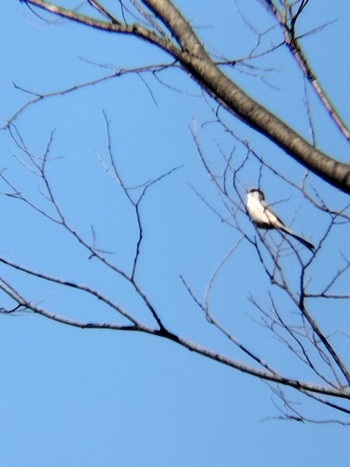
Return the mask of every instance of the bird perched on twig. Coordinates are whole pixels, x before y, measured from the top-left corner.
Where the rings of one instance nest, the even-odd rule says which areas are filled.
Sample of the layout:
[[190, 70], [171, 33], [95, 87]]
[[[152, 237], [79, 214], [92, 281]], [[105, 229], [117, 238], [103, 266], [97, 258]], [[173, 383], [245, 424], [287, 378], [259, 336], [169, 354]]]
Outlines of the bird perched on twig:
[[258, 228], [269, 229], [276, 229], [282, 231], [298, 240], [300, 242], [310, 250], [314, 250], [314, 245], [288, 228], [283, 222], [271, 209], [266, 202], [264, 193], [259, 189], [253, 188], [248, 190], [247, 195], [247, 210], [250, 217], [254, 223]]

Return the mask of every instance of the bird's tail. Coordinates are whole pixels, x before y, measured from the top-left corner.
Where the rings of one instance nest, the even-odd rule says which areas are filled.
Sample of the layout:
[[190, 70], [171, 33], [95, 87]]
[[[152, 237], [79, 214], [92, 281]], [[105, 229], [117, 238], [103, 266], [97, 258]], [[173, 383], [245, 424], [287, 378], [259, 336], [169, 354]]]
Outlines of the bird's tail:
[[315, 250], [315, 246], [310, 242], [297, 234], [296, 234], [288, 228], [284, 226], [283, 227], [281, 230], [282, 230], [296, 239], [300, 242], [311, 251]]

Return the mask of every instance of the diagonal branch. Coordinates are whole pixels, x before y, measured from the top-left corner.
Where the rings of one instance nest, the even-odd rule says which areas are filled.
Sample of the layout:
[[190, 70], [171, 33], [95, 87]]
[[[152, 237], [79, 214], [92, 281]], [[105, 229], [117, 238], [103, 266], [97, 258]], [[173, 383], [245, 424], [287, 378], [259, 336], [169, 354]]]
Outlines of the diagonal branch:
[[227, 76], [220, 69], [211, 59], [190, 25], [176, 7], [168, 0], [143, 0], [143, 2], [168, 29], [171, 36], [176, 37], [177, 45], [168, 37], [161, 36], [160, 34], [137, 23], [129, 25], [97, 20], [91, 17], [55, 5], [44, 0], [25, 0], [29, 4], [34, 5], [47, 11], [88, 26], [113, 33], [133, 35], [158, 47], [179, 61], [197, 82], [219, 103], [251, 127], [267, 137], [284, 150], [297, 161], [330, 184], [345, 192], [350, 194], [350, 165], [341, 162], [315, 148], [298, 133], [267, 109], [254, 100]]
[[176, 56], [186, 69], [189, 70], [196, 81], [207, 90], [212, 97], [229, 111], [235, 114], [250, 126], [265, 135], [283, 149], [300, 163], [331, 184], [347, 193], [350, 193], [350, 165], [339, 162], [314, 147], [296, 132], [267, 109], [254, 100], [232, 81], [216, 66], [207, 53], [189, 24], [182, 15], [169, 0], [144, 0], [144, 2], [170, 30], [182, 47], [182, 52]]

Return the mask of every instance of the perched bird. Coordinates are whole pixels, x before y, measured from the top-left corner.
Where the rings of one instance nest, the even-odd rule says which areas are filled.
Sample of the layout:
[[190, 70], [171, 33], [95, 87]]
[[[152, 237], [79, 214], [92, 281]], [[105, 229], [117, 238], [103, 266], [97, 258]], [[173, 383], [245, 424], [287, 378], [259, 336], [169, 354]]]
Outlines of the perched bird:
[[248, 190], [247, 195], [247, 210], [251, 219], [258, 228], [269, 229], [277, 229], [284, 232], [298, 240], [305, 246], [312, 251], [315, 249], [314, 245], [302, 237], [290, 230], [276, 214], [271, 209], [266, 202], [264, 193], [259, 189], [253, 188]]

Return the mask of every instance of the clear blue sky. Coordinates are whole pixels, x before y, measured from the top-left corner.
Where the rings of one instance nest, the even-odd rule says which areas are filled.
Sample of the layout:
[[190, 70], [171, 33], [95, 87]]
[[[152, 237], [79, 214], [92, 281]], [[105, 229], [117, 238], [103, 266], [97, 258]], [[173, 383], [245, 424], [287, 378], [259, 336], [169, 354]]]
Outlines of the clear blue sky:
[[[335, 425], [317, 425], [265, 420], [276, 415], [268, 385], [154, 337], [136, 334], [70, 328], [37, 316], [22, 314], [14, 316], [0, 316], [0, 465], [5, 467], [182, 466], [344, 466], [350, 462], [349, 429]], [[111, 258], [126, 269], [131, 263], [136, 227], [126, 201], [99, 160], [107, 161], [106, 129], [102, 109], [111, 119], [113, 145], [121, 173], [129, 186], [143, 183], [181, 164], [182, 168], [152, 189], [143, 207], [145, 234], [139, 273], [141, 284], [170, 328], [193, 340], [233, 356], [238, 355], [207, 323], [180, 283], [179, 274], [183, 274], [202, 298], [212, 273], [238, 237], [236, 232], [221, 223], [188, 186], [192, 185], [218, 207], [219, 201], [202, 167], [189, 129], [213, 118], [197, 87], [184, 75], [170, 71], [163, 79], [184, 93], [172, 92], [148, 75], [146, 85], [138, 76], [128, 76], [62, 97], [51, 98], [32, 107], [18, 119], [18, 127], [34, 155], [44, 151], [50, 131], [55, 130], [49, 176], [60, 204], [72, 225], [90, 239], [93, 224], [100, 249], [116, 252]], [[29, 99], [12, 84], [40, 93], [51, 92], [100, 77], [109, 71], [97, 64], [120, 68], [165, 61], [163, 54], [130, 38], [113, 36], [59, 20], [56, 25], [42, 22], [21, 2], [9, 0], [1, 6], [0, 27], [2, 70], [0, 76], [0, 118], [4, 121]], [[12, 198], [0, 197], [2, 224], [0, 232], [0, 255], [51, 275], [94, 286], [140, 316], [145, 312], [129, 288], [93, 261], [67, 234]], [[342, 44], [349, 44], [349, 2], [320, 0], [311, 1], [305, 27], [312, 28], [334, 19], [338, 21], [303, 43], [325, 87], [344, 116], [349, 121], [348, 89], [350, 62]], [[246, 297], [250, 289], [236, 289], [238, 277], [248, 281], [258, 264], [248, 245], [243, 246], [236, 259], [227, 265], [213, 294], [217, 316], [244, 340], [278, 364], [288, 357], [276, 351], [276, 343], [248, 318], [253, 309]], [[295, 68], [281, 51], [260, 64], [277, 70], [267, 73], [269, 87], [256, 75], [248, 76], [243, 67], [231, 75], [259, 100], [306, 135], [308, 126], [299, 92], [303, 85]], [[179, 2], [205, 41], [213, 49], [234, 58], [248, 54], [254, 44], [232, 1], [217, 2]], [[32, 300], [59, 314], [85, 321], [117, 321], [117, 317], [94, 300], [28, 278], [1, 265], [0, 272]], [[30, 198], [46, 205], [38, 189], [39, 180], [12, 156], [24, 157], [7, 134], [1, 132], [1, 168]], [[340, 158], [346, 158], [348, 148], [328, 123], [312, 97], [321, 148]], [[235, 143], [213, 124], [200, 131], [201, 142], [214, 165], [220, 166], [218, 145], [228, 153]], [[255, 0], [237, 2], [256, 28], [263, 31], [270, 22]], [[298, 208], [294, 225], [317, 243], [316, 218], [309, 225], [301, 198], [289, 202]], [[256, 134], [251, 141], [264, 156], [281, 151]], [[283, 159], [291, 177], [299, 182], [304, 171], [293, 162]], [[243, 138], [252, 137], [253, 132], [231, 118], [227, 119]], [[275, 200], [289, 197], [288, 189], [281, 185], [282, 195], [274, 185], [268, 196]], [[350, 332], [347, 310], [339, 310], [338, 318], [345, 334]], [[254, 284], [256, 297], [264, 301], [266, 283]], [[246, 185], [258, 183], [258, 169], [247, 174]], [[319, 267], [337, 262], [336, 254], [323, 260]], [[322, 415], [319, 407], [311, 408], [313, 414]], [[324, 323], [332, 322], [325, 312]], [[331, 202], [335, 195], [326, 190]], [[3, 296], [5, 307], [11, 302]]]

